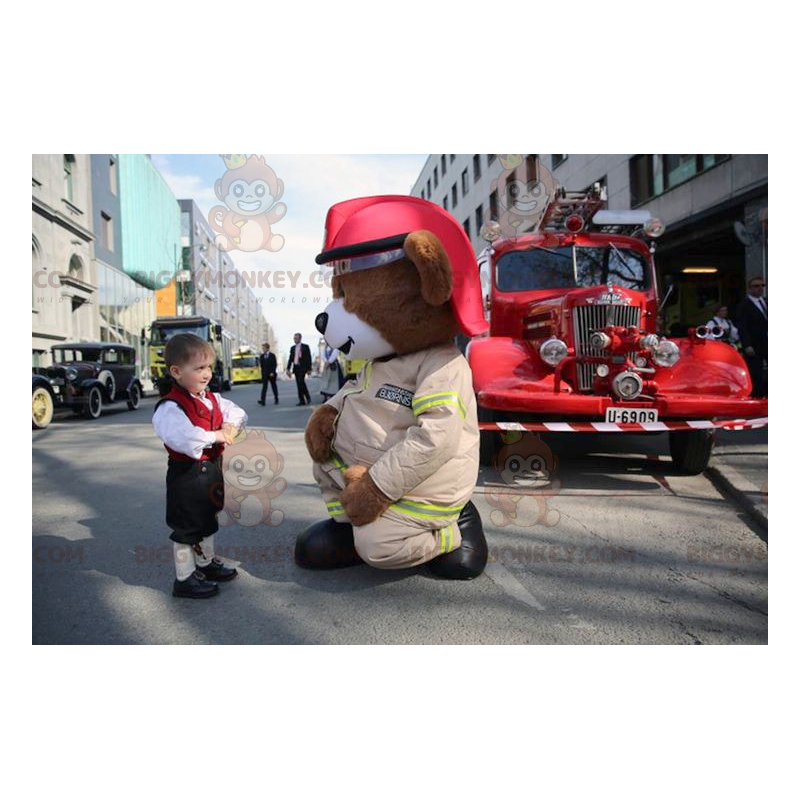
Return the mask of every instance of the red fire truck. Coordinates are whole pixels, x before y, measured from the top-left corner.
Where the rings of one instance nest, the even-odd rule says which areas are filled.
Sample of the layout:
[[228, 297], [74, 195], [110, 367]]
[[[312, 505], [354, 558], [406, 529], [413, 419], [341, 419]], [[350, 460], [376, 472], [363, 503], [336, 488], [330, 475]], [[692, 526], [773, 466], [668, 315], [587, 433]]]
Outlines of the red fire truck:
[[490, 321], [489, 335], [471, 340], [467, 352], [479, 405], [482, 462], [490, 463], [501, 444], [499, 437], [502, 430], [568, 432], [668, 432], [672, 462], [685, 473], [698, 474], [708, 465], [716, 428], [758, 427], [767, 424], [767, 399], [751, 398], [751, 381], [745, 361], [733, 347], [718, 340], [723, 331], [701, 327], [690, 329], [687, 338], [669, 338], [659, 335], [659, 303], [654, 262], [655, 240], [665, 227], [647, 211], [605, 211], [605, 189], [597, 186], [588, 193], [559, 192], [547, 208], [534, 233], [504, 239], [499, 223], [487, 223], [481, 230], [489, 245], [479, 258], [485, 311]]

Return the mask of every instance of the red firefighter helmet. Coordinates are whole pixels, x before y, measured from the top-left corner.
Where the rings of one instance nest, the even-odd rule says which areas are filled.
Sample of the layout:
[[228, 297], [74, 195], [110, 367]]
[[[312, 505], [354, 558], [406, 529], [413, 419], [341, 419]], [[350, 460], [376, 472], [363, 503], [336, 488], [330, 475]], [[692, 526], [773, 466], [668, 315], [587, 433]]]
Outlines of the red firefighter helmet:
[[475, 255], [470, 242], [463, 228], [450, 214], [431, 202], [416, 197], [401, 195], [387, 195], [353, 199], [335, 204], [328, 210], [323, 251], [315, 258], [318, 264], [384, 252], [402, 248], [406, 236], [413, 231], [422, 230], [431, 231], [441, 241], [450, 262], [453, 278], [453, 290], [450, 303], [460, 327], [466, 335], [473, 336], [486, 332], [489, 326], [483, 315], [479, 272]]

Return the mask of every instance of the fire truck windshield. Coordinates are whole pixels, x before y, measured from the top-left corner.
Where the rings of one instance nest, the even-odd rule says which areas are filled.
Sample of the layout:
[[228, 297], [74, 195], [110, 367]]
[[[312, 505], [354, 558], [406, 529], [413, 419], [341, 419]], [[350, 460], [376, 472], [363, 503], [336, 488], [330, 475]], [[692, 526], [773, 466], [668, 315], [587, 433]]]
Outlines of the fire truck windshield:
[[586, 288], [606, 284], [610, 281], [619, 286], [633, 290], [642, 291], [649, 287], [649, 265], [645, 256], [634, 250], [616, 247], [601, 246], [593, 247], [574, 247], [570, 246], [552, 249], [536, 248], [506, 252], [497, 263], [497, 289], [504, 292], [525, 291], [554, 288]]

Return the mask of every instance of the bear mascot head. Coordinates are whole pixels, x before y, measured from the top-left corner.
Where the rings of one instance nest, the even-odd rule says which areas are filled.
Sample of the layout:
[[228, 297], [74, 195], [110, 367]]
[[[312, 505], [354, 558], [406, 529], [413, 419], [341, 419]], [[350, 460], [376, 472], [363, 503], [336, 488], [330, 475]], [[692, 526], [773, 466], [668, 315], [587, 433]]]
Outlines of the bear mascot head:
[[381, 569], [400, 569], [427, 563], [434, 574], [449, 578], [471, 578], [483, 571], [488, 553], [479, 515], [469, 500], [477, 478], [479, 441], [476, 405], [469, 366], [453, 342], [459, 331], [469, 337], [485, 332], [488, 326], [483, 315], [478, 268], [469, 239], [457, 221], [435, 204], [409, 196], [382, 196], [351, 200], [332, 206], [327, 215], [324, 248], [316, 263], [333, 268], [333, 300], [314, 322], [328, 344], [352, 359], [366, 359], [362, 372], [312, 415], [306, 429], [306, 443], [330, 518], [300, 533], [295, 554], [298, 565], [311, 568], [337, 567], [364, 562]]

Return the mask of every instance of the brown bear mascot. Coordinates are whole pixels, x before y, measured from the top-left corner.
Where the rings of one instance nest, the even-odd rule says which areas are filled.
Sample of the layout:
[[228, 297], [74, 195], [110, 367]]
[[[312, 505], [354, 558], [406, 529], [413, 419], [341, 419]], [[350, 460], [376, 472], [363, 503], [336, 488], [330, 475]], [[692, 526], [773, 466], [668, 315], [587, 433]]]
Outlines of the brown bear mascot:
[[474, 253], [462, 228], [447, 212], [424, 200], [406, 196], [381, 196], [341, 202], [328, 211], [324, 251], [315, 260], [333, 267], [333, 301], [314, 323], [327, 342], [353, 359], [368, 359], [360, 374], [311, 415], [304, 437], [330, 518], [303, 530], [296, 543], [295, 560], [299, 567], [329, 569], [363, 563], [382, 569], [400, 569], [426, 564], [437, 577], [471, 580], [483, 571], [489, 555], [479, 515], [470, 500], [479, 470], [479, 428], [470, 367], [453, 342], [459, 330], [470, 337], [487, 329], [482, 311], [479, 275]]

